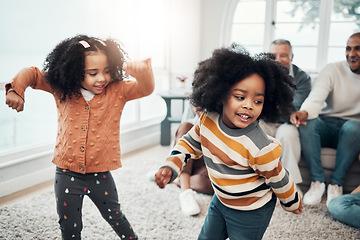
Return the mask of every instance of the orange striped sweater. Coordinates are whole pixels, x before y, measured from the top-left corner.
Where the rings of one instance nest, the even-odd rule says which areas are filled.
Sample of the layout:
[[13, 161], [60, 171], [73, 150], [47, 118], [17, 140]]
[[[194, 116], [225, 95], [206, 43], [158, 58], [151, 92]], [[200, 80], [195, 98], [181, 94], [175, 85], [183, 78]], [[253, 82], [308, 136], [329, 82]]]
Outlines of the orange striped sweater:
[[292, 211], [298, 209], [300, 202], [292, 177], [289, 174], [283, 167], [279, 159], [282, 151], [280, 143], [263, 132], [256, 121], [244, 129], [230, 129], [224, 124], [220, 115], [216, 113], [204, 113], [198, 122], [178, 143], [174, 148], [167, 160], [164, 166], [170, 167], [173, 172], [172, 180], [179, 174], [189, 158], [197, 158], [204, 156], [205, 161], [210, 179], [216, 195], [223, 204], [230, 208], [241, 210], [250, 210], [257, 209], [263, 206], [272, 199], [273, 192], [278, 197], [284, 209], [288, 211]]

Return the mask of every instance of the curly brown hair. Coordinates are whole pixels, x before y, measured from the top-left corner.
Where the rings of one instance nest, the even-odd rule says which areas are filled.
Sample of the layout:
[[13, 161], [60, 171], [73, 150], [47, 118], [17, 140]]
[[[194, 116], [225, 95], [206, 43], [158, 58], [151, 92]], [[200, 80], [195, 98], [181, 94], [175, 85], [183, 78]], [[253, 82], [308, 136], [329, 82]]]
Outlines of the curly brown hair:
[[[126, 53], [117, 42], [111, 39], [101, 40], [101, 39], [84, 35], [77, 35], [77, 36], [66, 39], [60, 42], [46, 58], [43, 69], [46, 73], [45, 78], [50, 85], [53, 91], [59, 94], [62, 102], [67, 98], [71, 98], [74, 94], [77, 98], [81, 96], [80, 91], [81, 83], [84, 79], [85, 73], [85, 58], [90, 51], [96, 52], [101, 51], [106, 55], [108, 59], [111, 77], [112, 82], [122, 81], [127, 76], [122, 67], [127, 57]], [[81, 41], [85, 41], [89, 46], [85, 46], [80, 43]]]
[[273, 55], [266, 53], [259, 54], [252, 57], [245, 49], [238, 45], [234, 44], [229, 48], [222, 48], [214, 50], [212, 57], [199, 63], [194, 75], [193, 87], [193, 91], [190, 96], [190, 100], [193, 105], [201, 110], [209, 112], [216, 112], [222, 115], [222, 102], [229, 96], [231, 87], [236, 83], [255, 73], [260, 75], [265, 80], [265, 97], [263, 109], [259, 119], [263, 119], [268, 122], [277, 122], [282, 116], [286, 116], [292, 113], [295, 109], [293, 103], [293, 89], [297, 87], [292, 83], [292, 79], [288, 73], [288, 69], [279, 63], [274, 61]]

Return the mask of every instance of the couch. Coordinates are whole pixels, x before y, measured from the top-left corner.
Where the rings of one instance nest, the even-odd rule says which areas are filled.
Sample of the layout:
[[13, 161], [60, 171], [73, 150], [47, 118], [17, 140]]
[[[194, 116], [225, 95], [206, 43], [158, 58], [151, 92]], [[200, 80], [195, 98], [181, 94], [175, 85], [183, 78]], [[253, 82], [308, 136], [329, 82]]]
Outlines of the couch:
[[[343, 188], [344, 194], [349, 193], [358, 186], [360, 185], [360, 154], [357, 159], [355, 159], [349, 172], [346, 178]], [[327, 185], [330, 181], [330, 177], [335, 167], [335, 163], [336, 149], [330, 148], [322, 148], [322, 155], [321, 153], [322, 164]], [[303, 180], [303, 182], [299, 184], [300, 188], [305, 192], [309, 189], [311, 182], [310, 171], [307, 164], [306, 159], [302, 156], [299, 163], [299, 166]]]

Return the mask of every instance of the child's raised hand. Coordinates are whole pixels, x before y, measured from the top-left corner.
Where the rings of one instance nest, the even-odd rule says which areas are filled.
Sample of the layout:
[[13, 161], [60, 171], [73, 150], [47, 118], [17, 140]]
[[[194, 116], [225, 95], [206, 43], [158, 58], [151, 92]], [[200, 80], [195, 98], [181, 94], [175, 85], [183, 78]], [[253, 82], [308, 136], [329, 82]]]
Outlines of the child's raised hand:
[[147, 60], [128, 62], [124, 63], [123, 68], [127, 74], [128, 74], [136, 79], [139, 83], [140, 84], [144, 85], [144, 90], [146, 95], [151, 93], [154, 89], [155, 85], [154, 77], [150, 58], [146, 59]]
[[10, 108], [14, 109], [18, 112], [23, 111], [24, 107], [24, 102], [23, 98], [19, 96], [16, 92], [12, 91], [10, 91], [6, 96], [6, 103]]
[[157, 185], [161, 188], [163, 188], [168, 184], [170, 180], [172, 175], [172, 171], [171, 169], [167, 167], [163, 167], [162, 169], [161, 167], [155, 175], [155, 181]]

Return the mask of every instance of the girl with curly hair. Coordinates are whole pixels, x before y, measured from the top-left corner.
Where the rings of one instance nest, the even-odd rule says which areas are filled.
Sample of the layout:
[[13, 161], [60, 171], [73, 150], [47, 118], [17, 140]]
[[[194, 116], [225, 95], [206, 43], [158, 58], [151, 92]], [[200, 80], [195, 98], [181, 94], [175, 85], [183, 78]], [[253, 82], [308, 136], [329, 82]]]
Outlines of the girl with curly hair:
[[[85, 194], [91, 199], [100, 211], [103, 217], [112, 227], [118, 236], [122, 239], [138, 239], [127, 219], [120, 209], [116, 187], [110, 171], [121, 167], [120, 156], [120, 119], [124, 105], [128, 101], [146, 96], [152, 93], [154, 89], [154, 79], [150, 59], [133, 62], [125, 62], [126, 54], [117, 42], [111, 39], [103, 40], [102, 39], [81, 35], [66, 39], [58, 44], [52, 52], [46, 58], [43, 71], [35, 67], [27, 68], [19, 72], [12, 82], [6, 85], [6, 103], [12, 108], [19, 112], [23, 110], [25, 89], [29, 87], [46, 91], [54, 96], [58, 112], [58, 134], [52, 162], [57, 166], [54, 185], [62, 239], [81, 239], [82, 221], [82, 205]], [[137, 81], [124, 81], [128, 74], [133, 76]]]
[[282, 150], [278, 141], [266, 135], [259, 126], [258, 120], [275, 121], [283, 115], [293, 111], [293, 94], [291, 81], [284, 67], [270, 59], [268, 54], [262, 54], [252, 57], [243, 49], [233, 45], [231, 49], [224, 48], [215, 50], [211, 58], [200, 62], [194, 76], [193, 89], [190, 99], [193, 105], [204, 111], [196, 125], [178, 142], [164, 164], [156, 174], [156, 182], [161, 189], [179, 175], [188, 159], [196, 159], [204, 157], [211, 183], [215, 193], [208, 209], [208, 213], [198, 239], [261, 239], [269, 223], [278, 197], [284, 210], [298, 214], [302, 212], [301, 200], [292, 178], [282, 166], [280, 160]]

